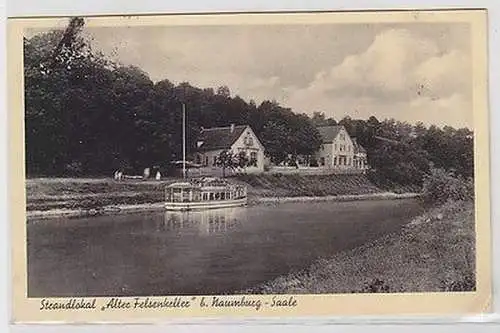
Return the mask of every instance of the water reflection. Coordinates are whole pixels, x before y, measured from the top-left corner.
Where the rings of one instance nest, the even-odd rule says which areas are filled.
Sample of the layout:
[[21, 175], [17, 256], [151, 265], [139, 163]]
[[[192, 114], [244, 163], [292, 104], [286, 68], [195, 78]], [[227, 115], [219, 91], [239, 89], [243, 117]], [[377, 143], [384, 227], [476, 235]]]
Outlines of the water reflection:
[[208, 235], [225, 233], [235, 228], [236, 225], [244, 220], [244, 208], [238, 207], [233, 208], [226, 208], [183, 212], [169, 211], [165, 211], [163, 223], [160, 224], [159, 229], [160, 231], [185, 230], [196, 231], [201, 235]]

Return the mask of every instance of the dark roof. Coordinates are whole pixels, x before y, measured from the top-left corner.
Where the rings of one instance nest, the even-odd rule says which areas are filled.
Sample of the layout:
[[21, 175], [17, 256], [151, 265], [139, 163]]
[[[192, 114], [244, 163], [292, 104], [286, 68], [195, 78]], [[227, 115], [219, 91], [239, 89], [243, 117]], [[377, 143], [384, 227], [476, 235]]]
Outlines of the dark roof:
[[[323, 143], [332, 143], [340, 131], [340, 130], [345, 127], [341, 125], [337, 125], [333, 126], [325, 126], [319, 127], [317, 128], [323, 140]], [[366, 150], [358, 143], [357, 142], [355, 138], [350, 138], [353, 142], [354, 153], [362, 153], [366, 154]]]
[[319, 127], [317, 128], [323, 140], [323, 143], [332, 143], [340, 131], [343, 127], [344, 126], [338, 125], [334, 126], [325, 126]]
[[200, 151], [206, 151], [224, 149], [230, 149], [232, 145], [242, 134], [248, 126], [246, 125], [239, 125], [234, 127], [234, 129], [231, 133], [231, 126], [225, 127], [219, 127], [215, 128], [203, 129], [200, 134], [200, 137], [198, 141], [202, 141], [204, 143], [197, 149]]

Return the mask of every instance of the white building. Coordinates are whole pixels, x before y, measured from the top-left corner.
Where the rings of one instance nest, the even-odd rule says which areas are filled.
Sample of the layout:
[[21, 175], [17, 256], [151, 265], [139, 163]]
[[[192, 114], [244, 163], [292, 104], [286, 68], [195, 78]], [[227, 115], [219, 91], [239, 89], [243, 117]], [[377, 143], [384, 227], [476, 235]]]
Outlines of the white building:
[[343, 126], [337, 125], [339, 126], [333, 126], [317, 127], [322, 137], [322, 144], [316, 155], [317, 160], [320, 167], [339, 169], [351, 169], [364, 170], [368, 168], [367, 157], [365, 149], [357, 143], [355, 138], [351, 138], [346, 130]]
[[221, 127], [202, 129], [200, 137], [197, 143], [197, 152], [195, 156], [195, 162], [202, 165], [206, 169], [219, 169], [216, 164], [217, 158], [222, 151], [228, 151], [235, 155], [244, 152], [250, 161], [250, 166], [245, 168], [245, 172], [252, 173], [264, 171], [264, 147], [250, 126], [246, 125], [240, 125], [236, 126], [233, 124], [226, 127]]

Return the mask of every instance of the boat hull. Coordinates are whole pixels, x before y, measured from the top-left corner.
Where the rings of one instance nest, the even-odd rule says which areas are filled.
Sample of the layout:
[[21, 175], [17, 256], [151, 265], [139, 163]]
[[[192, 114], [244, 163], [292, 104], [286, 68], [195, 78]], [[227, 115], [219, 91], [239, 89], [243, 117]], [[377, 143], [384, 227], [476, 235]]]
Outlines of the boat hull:
[[245, 206], [247, 203], [247, 198], [241, 198], [243, 199], [229, 200], [212, 201], [200, 202], [166, 202], [165, 205], [166, 210], [178, 211], [201, 210], [223, 208]]

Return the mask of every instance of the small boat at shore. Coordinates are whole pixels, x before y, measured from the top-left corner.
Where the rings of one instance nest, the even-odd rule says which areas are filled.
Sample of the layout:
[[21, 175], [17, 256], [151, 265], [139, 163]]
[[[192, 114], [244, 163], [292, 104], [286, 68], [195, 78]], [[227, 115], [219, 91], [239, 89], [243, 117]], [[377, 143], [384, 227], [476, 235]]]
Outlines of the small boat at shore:
[[204, 178], [170, 184], [165, 189], [165, 208], [168, 210], [181, 211], [222, 208], [244, 206], [247, 204], [247, 188], [243, 185], [232, 184], [223, 179], [211, 177], [202, 177]]

